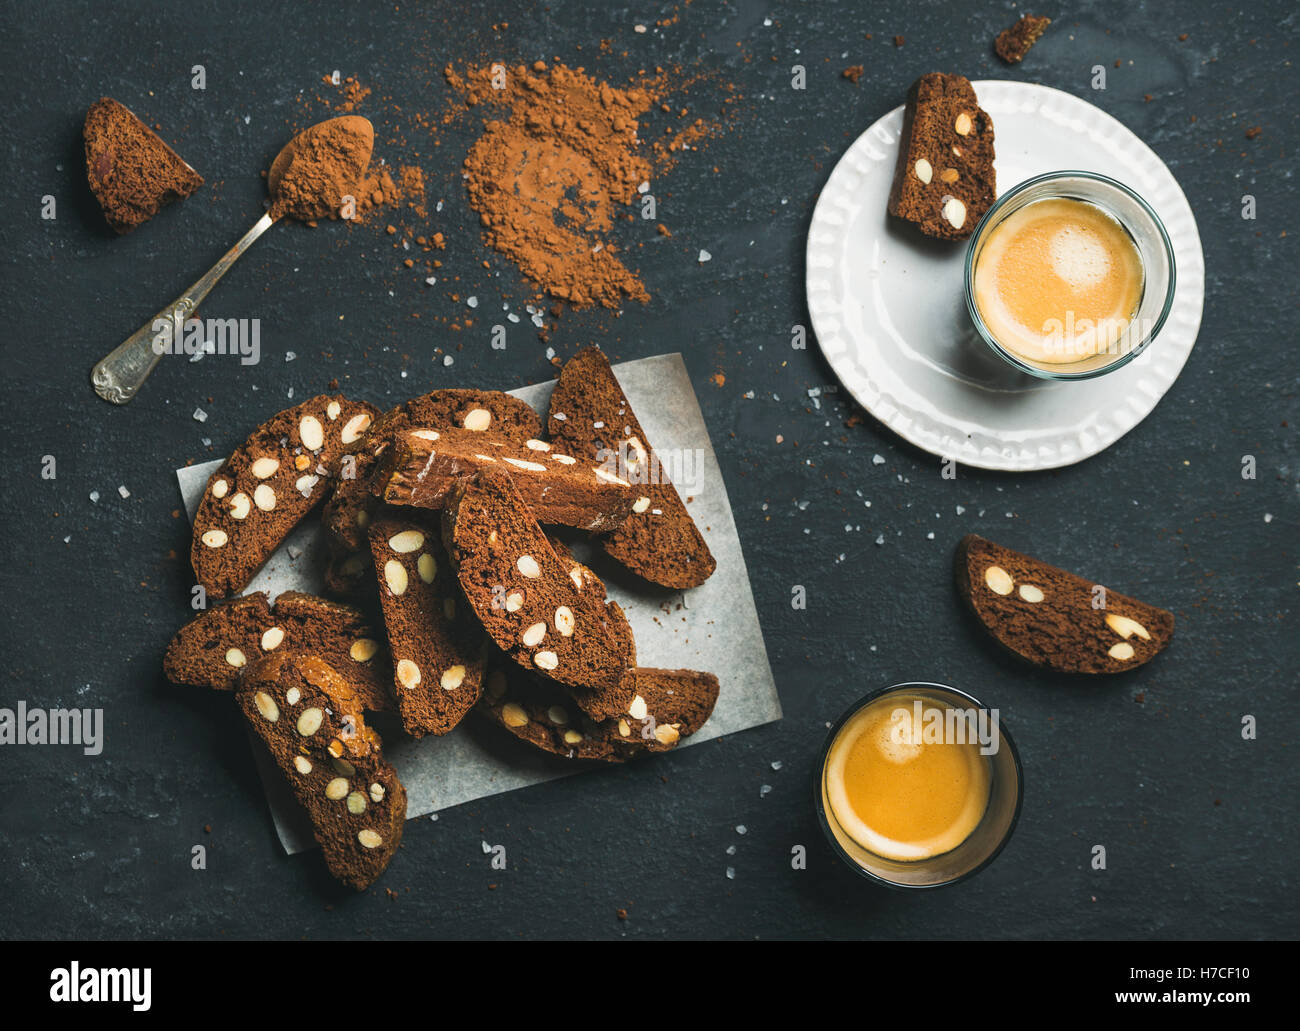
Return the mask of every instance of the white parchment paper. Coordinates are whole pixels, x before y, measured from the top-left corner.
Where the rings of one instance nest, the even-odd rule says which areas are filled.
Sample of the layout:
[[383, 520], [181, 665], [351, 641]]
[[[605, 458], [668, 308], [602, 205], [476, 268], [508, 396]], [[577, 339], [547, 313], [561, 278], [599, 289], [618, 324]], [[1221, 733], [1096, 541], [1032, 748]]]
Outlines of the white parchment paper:
[[[712, 671], [720, 678], [720, 699], [708, 723], [679, 747], [692, 747], [707, 740], [781, 719], [781, 707], [757, 617], [750, 582], [725, 487], [689, 377], [679, 353], [614, 365], [614, 371], [657, 452], [676, 457], [690, 474], [690, 483], [669, 469], [718, 562], [716, 572], [702, 586], [683, 593], [651, 586], [623, 570], [598, 551], [573, 548], [606, 582], [610, 596], [625, 609], [635, 635], [639, 665]], [[384, 737], [384, 750], [408, 791], [408, 819], [491, 795], [585, 771], [600, 775], [598, 768], [535, 751], [472, 716], [446, 736], [412, 740], [377, 717], [374, 723]], [[247, 591], [267, 591], [273, 598], [286, 589], [319, 593], [327, 551], [318, 519], [312, 516], [295, 530], [251, 583]], [[288, 853], [315, 847], [310, 826], [264, 748], [255, 741], [253, 749], [279, 837]], [[207, 481], [219, 461], [177, 469], [180, 490], [191, 522]], [[544, 414], [554, 384], [545, 383], [510, 391]]]

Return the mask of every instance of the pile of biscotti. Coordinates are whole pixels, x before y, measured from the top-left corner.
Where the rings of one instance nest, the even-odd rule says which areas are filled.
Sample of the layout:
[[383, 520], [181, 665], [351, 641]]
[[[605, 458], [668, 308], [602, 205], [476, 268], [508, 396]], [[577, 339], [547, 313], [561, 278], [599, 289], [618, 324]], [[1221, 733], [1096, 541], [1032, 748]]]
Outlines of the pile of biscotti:
[[[530, 405], [501, 392], [447, 389], [415, 398], [387, 412], [340, 396], [317, 396], [264, 422], [208, 480], [194, 523], [191, 563], [211, 605], [175, 635], [164, 658], [165, 673], [175, 683], [233, 691], [240, 709], [272, 755], [310, 819], [332, 875], [360, 890], [382, 873], [401, 839], [407, 796], [365, 714], [391, 712], [411, 737], [448, 734], [471, 711], [538, 749], [568, 758], [619, 762], [672, 748], [710, 718], [720, 686], [712, 672], [639, 667], [631, 625], [598, 576], [548, 531], [560, 526], [586, 532], [614, 560], [650, 583], [677, 590], [698, 586], [714, 572], [715, 560], [653, 449], [602, 352], [590, 347], [565, 364], [551, 399], [546, 428]], [[293, 528], [320, 506], [331, 557], [324, 577], [329, 598], [289, 592], [240, 594]]]

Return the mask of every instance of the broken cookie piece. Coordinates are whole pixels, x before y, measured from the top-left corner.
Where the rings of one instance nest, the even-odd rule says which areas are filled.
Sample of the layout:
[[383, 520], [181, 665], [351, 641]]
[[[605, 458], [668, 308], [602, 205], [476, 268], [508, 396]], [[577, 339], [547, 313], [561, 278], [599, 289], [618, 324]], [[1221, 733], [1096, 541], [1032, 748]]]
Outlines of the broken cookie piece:
[[381, 757], [379, 736], [365, 724], [358, 701], [350, 692], [344, 677], [319, 657], [303, 653], [280, 652], [249, 666], [235, 697], [251, 728], [264, 743], [310, 819], [329, 871], [338, 881], [362, 891], [384, 871], [401, 841], [406, 814], [406, 792], [393, 768]]
[[1142, 666], [1170, 644], [1174, 630], [1174, 614], [1095, 584], [1079, 576], [970, 534], [960, 541], [955, 556], [955, 579], [959, 595], [997, 642], [1008, 650], [1034, 664], [1061, 672], [1098, 674], [1119, 672]]
[[716, 561], [670, 478], [665, 463], [655, 452], [602, 351], [592, 346], [578, 353], [566, 363], [550, 400], [548, 431], [554, 444], [572, 454], [605, 464], [608, 471], [632, 483], [635, 496], [632, 511], [622, 525], [602, 539], [602, 547], [613, 558], [647, 581], [678, 590], [701, 585], [716, 569]]
[[343, 451], [366, 431], [377, 411], [373, 406], [338, 396], [320, 395], [276, 415], [258, 427], [209, 480], [194, 520], [191, 560], [198, 581], [213, 599], [240, 592], [299, 521], [322, 502], [330, 487], [330, 478], [337, 475]]
[[915, 225], [922, 233], [940, 240], [966, 239], [997, 198], [993, 120], [980, 107], [968, 78], [933, 72], [915, 81], [908, 93], [893, 183], [888, 202], [888, 213]]
[[119, 234], [125, 234], [152, 218], [163, 206], [190, 195], [203, 185], [204, 179], [129, 109], [113, 98], [99, 99], [88, 111], [83, 130], [88, 183], [102, 209], [109, 226]]
[[1051, 18], [1026, 14], [1019, 19], [1014, 25], [1000, 33], [995, 41], [994, 48], [997, 55], [1000, 59], [1009, 64], [1019, 63], [1050, 24]]

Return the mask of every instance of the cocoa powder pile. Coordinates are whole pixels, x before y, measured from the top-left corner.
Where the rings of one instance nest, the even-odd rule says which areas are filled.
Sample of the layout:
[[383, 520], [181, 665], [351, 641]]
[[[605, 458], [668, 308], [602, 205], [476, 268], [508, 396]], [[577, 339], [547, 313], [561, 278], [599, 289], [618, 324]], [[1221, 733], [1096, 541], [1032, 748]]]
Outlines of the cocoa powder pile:
[[552, 296], [581, 308], [597, 304], [616, 309], [628, 298], [644, 302], [650, 298], [640, 277], [623, 263], [608, 236], [620, 208], [631, 203], [651, 174], [651, 162], [640, 153], [639, 120], [655, 100], [649, 91], [636, 87], [616, 88], [596, 80], [579, 70], [537, 61], [530, 67], [477, 66], [458, 74], [450, 65], [443, 75], [470, 107], [491, 103], [506, 108], [505, 117], [488, 121], [465, 159], [463, 167], [470, 206], [478, 213], [487, 244], [516, 263], [524, 274]]

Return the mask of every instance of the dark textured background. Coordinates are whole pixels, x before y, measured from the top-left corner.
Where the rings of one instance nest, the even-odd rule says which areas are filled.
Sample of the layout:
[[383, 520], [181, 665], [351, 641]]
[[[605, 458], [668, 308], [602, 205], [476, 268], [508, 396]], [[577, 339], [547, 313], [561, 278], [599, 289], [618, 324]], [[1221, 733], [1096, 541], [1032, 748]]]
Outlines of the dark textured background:
[[[1042, 9], [1058, 19], [1021, 67], [1001, 67], [990, 40], [1016, 16], [1007, 4], [640, 4], [310, 5], [258, 3], [3, 4], [4, 307], [3, 466], [5, 704], [103, 706], [108, 738], [102, 757], [60, 747], [0, 749], [0, 936], [99, 937], [624, 937], [1263, 937], [1296, 934], [1296, 589], [1296, 91], [1294, 5], [1079, 3]], [[529, 293], [511, 266], [483, 250], [458, 178], [467, 132], [443, 131], [439, 148], [411, 128], [410, 114], [444, 105], [443, 63], [461, 58], [562, 59], [618, 83], [655, 64], [700, 65], [715, 75], [678, 99], [705, 114], [719, 108], [718, 79], [739, 87], [725, 131], [655, 184], [670, 240], [638, 221], [621, 234], [654, 299], [645, 307], [563, 314], [550, 340], [561, 357], [594, 340], [617, 360], [683, 350], [728, 484], [786, 714], [783, 722], [626, 769], [601, 771], [466, 806], [408, 824], [403, 848], [378, 886], [356, 898], [333, 889], [314, 854], [286, 859], [278, 845], [230, 698], [168, 687], [158, 673], [164, 644], [187, 615], [188, 543], [173, 468], [226, 453], [263, 417], [340, 379], [344, 391], [380, 403], [436, 386], [513, 387], [554, 374], [534, 333], [515, 326], [506, 352], [491, 352], [483, 324], [454, 335], [452, 290], [518, 305]], [[1038, 81], [1087, 98], [1137, 131], [1173, 169], [1197, 214], [1209, 272], [1201, 339], [1180, 380], [1146, 421], [1103, 455], [1059, 472], [1013, 476], [967, 471], [945, 482], [934, 459], [898, 441], [832, 394], [815, 406], [806, 392], [834, 383], [816, 352], [790, 349], [791, 324], [805, 321], [802, 253], [810, 209], [837, 155], [922, 73], [935, 69]], [[862, 883], [827, 851], [812, 811], [811, 770], [828, 722], [867, 690], [909, 678], [950, 682], [999, 707], [1022, 752], [1027, 782], [1020, 826], [1000, 860], [968, 884], [919, 897]], [[166, 359], [134, 404], [114, 409], [91, 393], [91, 364], [206, 268], [262, 210], [261, 170], [292, 130], [323, 114], [321, 77], [337, 68], [374, 90], [363, 107], [390, 163], [418, 158], [446, 209], [427, 224], [450, 241], [437, 288], [405, 269], [382, 225], [275, 228], [225, 280], [203, 314], [262, 319], [263, 364]], [[1041, 674], [1002, 658], [960, 610], [948, 577], [951, 546], [970, 530], [1027, 550], [1177, 612], [1178, 638], [1166, 654], [1130, 676], [1078, 681]], [[86, 106], [103, 94], [132, 106], [209, 179], [204, 191], [122, 240], [108, 233], [85, 186], [79, 131]], [[482, 840], [507, 845], [509, 871], [491, 871]], [[1259, 741], [1240, 739], [1242, 714], [1259, 718]], [[1107, 846], [1109, 870], [1089, 869], [1089, 848]], [[792, 845], [808, 846], [808, 870], [790, 870]], [[194, 843], [208, 847], [208, 870], [189, 869]], [[794, 63], [809, 68], [807, 91], [789, 88]], [[1259, 219], [1240, 218], [1242, 194], [1257, 196]], [[192, 65], [207, 66], [207, 91], [190, 89]], [[38, 217], [44, 194], [58, 198], [57, 221]], [[637, 35], [632, 26], [677, 14], [677, 22]], [[1095, 64], [1108, 68], [1106, 92], [1088, 87]], [[39, 478], [44, 454], [58, 457], [57, 480]], [[806, 612], [788, 604], [795, 583], [808, 587]], [[1242, 455], [1257, 457], [1258, 479], [1241, 479]], [[857, 87], [839, 77], [848, 64], [866, 66]], [[433, 351], [460, 346], [449, 369]]]

